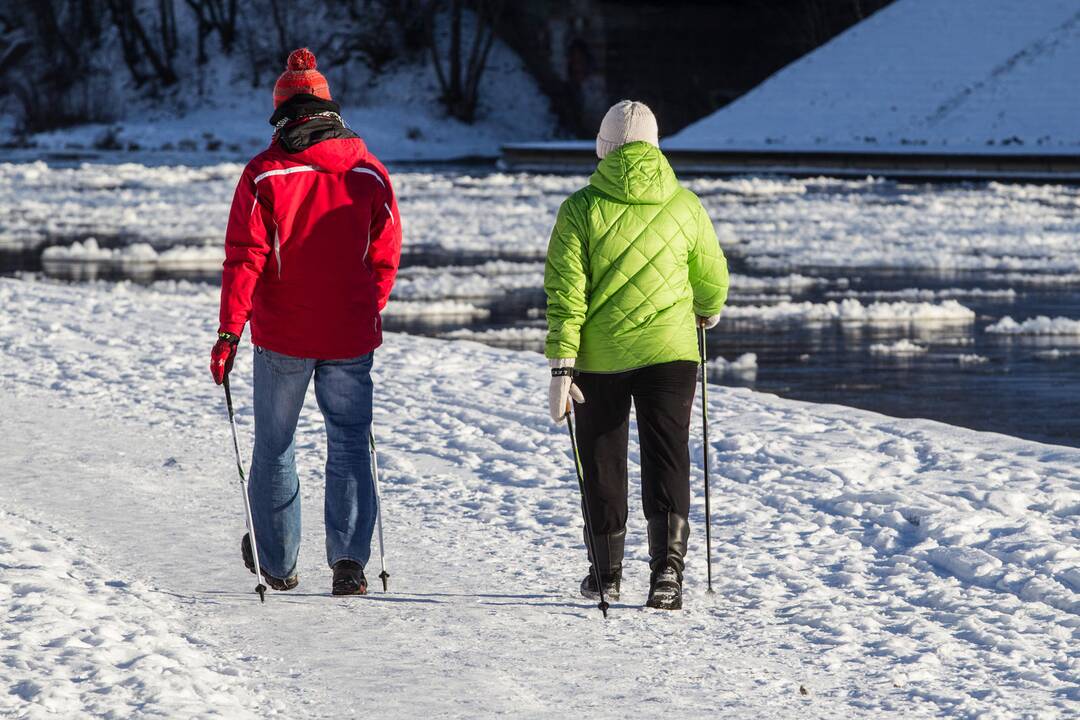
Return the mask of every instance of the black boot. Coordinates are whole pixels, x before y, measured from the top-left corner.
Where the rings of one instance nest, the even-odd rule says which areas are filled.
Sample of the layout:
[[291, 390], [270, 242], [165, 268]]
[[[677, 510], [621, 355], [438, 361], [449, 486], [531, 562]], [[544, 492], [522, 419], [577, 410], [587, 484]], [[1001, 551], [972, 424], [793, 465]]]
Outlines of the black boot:
[[367, 581], [361, 565], [355, 561], [344, 559], [333, 564], [332, 595], [365, 595], [367, 590]]
[[[598, 571], [602, 582], [605, 600], [619, 600], [622, 564], [624, 548], [625, 528], [616, 532], [595, 537], [595, 557], [590, 554], [591, 565], [589, 574], [582, 580], [580, 588], [582, 596], [591, 599], [599, 599], [600, 595], [596, 577]], [[585, 546], [590, 547], [588, 537]]]
[[648, 530], [651, 574], [649, 595], [646, 605], [651, 608], [673, 610], [682, 608], [682, 584], [686, 546], [689, 534], [689, 525], [687, 519], [673, 513], [666, 513], [648, 519]]
[[[298, 586], [298, 575], [293, 575], [284, 579], [273, 577], [263, 570], [262, 574], [268, 586], [273, 589], [279, 591], [288, 591]], [[242, 539], [241, 546], [243, 560], [245, 565], [251, 573], [255, 574], [255, 566], [249, 534], [245, 534]]]

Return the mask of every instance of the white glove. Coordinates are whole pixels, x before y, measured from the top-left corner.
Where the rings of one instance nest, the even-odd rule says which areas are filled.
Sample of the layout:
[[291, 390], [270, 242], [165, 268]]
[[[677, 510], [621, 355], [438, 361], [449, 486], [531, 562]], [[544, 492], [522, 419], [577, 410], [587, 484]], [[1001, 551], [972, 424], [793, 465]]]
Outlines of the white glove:
[[[561, 422], [566, 416], [570, 409], [569, 402], [571, 397], [579, 403], [584, 403], [585, 399], [581, 391], [573, 382], [571, 374], [552, 376], [549, 391], [549, 409], [552, 420], [557, 423]], [[576, 358], [561, 358], [548, 360], [552, 369], [560, 368], [573, 369]]]
[[703, 327], [707, 330], [711, 329], [719, 323], [720, 318], [720, 314], [716, 314], [708, 317], [701, 316], [697, 316], [698, 326]]

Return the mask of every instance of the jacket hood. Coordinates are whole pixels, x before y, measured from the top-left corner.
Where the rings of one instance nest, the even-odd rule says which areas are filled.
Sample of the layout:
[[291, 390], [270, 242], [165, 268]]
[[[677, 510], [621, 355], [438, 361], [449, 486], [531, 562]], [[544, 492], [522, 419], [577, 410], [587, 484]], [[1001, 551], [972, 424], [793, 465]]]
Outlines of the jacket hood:
[[335, 173], [349, 170], [368, 155], [364, 142], [341, 120], [337, 103], [310, 95], [297, 94], [277, 108], [269, 120], [277, 129], [274, 138], [274, 145], [289, 155], [289, 159], [312, 165], [322, 170]]
[[608, 154], [599, 164], [589, 181], [591, 186], [615, 200], [629, 204], [659, 204], [667, 201], [678, 191], [679, 185], [675, 174], [668, 161], [659, 148], [647, 142], [639, 141], [626, 144]]
[[333, 138], [320, 141], [294, 153], [288, 153], [287, 157], [291, 160], [314, 166], [319, 170], [335, 173], [346, 172], [367, 158], [368, 151], [362, 139], [355, 137], [348, 138]]

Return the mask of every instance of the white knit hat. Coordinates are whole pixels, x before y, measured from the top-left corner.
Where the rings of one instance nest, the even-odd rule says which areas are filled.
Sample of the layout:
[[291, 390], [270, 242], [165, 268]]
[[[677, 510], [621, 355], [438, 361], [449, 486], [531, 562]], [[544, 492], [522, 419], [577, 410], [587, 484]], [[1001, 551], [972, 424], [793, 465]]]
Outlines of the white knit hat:
[[601, 159], [614, 150], [630, 142], [644, 141], [658, 147], [658, 126], [655, 116], [648, 106], [641, 102], [628, 100], [622, 100], [610, 108], [603, 119], [596, 140], [596, 154]]

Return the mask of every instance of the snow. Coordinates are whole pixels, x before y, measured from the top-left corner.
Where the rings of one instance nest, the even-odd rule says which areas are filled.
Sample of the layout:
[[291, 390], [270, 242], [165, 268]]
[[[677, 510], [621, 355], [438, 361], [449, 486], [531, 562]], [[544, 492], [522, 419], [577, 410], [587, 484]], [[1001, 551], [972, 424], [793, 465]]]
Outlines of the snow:
[[663, 147], [685, 150], [759, 149], [875, 152], [1080, 153], [1080, 134], [1075, 119], [1080, 112], [1080, 101], [1073, 89], [1075, 68], [1080, 62], [1080, 18], [1073, 0], [1046, 0], [1036, 3], [1006, 0], [898, 0], [784, 69], [736, 101], [666, 139]]
[[1080, 351], [1074, 349], [1064, 350], [1060, 348], [1051, 348], [1047, 350], [1040, 350], [1033, 353], [1035, 359], [1044, 360], [1055, 361], [1067, 358], [1080, 356]]
[[995, 557], [977, 548], [938, 547], [929, 552], [929, 559], [932, 564], [949, 574], [966, 581], [974, 583], [990, 583], [1000, 578], [1002, 565], [1001, 561]]
[[245, 686], [230, 663], [205, 651], [207, 641], [193, 636], [176, 604], [141, 581], [127, 582], [111, 569], [94, 561], [73, 537], [65, 537], [65, 532], [0, 510], [0, 566], [7, 576], [0, 583], [0, 609], [7, 619], [0, 640], [6, 668], [0, 700], [0, 715], [23, 718], [109, 716], [143, 707], [173, 717], [257, 718], [242, 697], [268, 702], [263, 693]]
[[1046, 316], [1040, 316], [1018, 322], [1008, 315], [986, 328], [986, 333], [1008, 335], [1080, 335], [1080, 320], [1071, 319], [1063, 317], [1050, 318]]
[[[838, 302], [792, 302], [780, 296], [769, 295], [778, 301], [768, 305], [729, 304], [720, 315], [722, 323], [758, 324], [797, 323], [818, 324], [836, 322], [848, 324], [914, 324], [969, 323], [974, 321], [974, 312], [953, 300], [936, 303], [920, 303], [902, 302], [864, 304], [851, 298]], [[481, 273], [464, 278], [452, 271], [443, 277], [426, 270], [406, 282], [403, 297], [439, 297], [442, 290], [447, 290], [448, 297], [489, 298], [498, 296], [510, 288], [539, 290], [542, 285], [542, 276], [519, 275], [489, 276]], [[387, 308], [388, 315], [416, 317], [433, 316], [450, 316], [462, 318], [483, 318], [491, 315], [491, 309], [456, 300], [415, 300], [403, 301], [394, 299]], [[547, 330], [538, 326], [482, 330], [462, 329], [443, 334], [446, 338], [494, 341], [501, 346], [526, 347], [542, 342]], [[740, 302], [751, 298], [738, 297]]]
[[180, 246], [172, 247], [159, 253], [148, 243], [137, 243], [113, 249], [101, 248], [94, 237], [82, 242], [77, 241], [68, 246], [55, 246], [46, 248], [42, 254], [42, 263], [55, 265], [89, 263], [122, 269], [135, 265], [173, 270], [208, 270], [220, 268], [225, 258], [224, 244], [209, 246]]
[[999, 300], [1012, 301], [1017, 298], [1017, 291], [1011, 288], [999, 289], [976, 288], [951, 288], [935, 289], [907, 288], [900, 290], [885, 291], [881, 290], [865, 291], [830, 291], [828, 295], [844, 298], [869, 298], [877, 300], [929, 301], [947, 299], [964, 299]]
[[547, 331], [546, 327], [520, 327], [494, 328], [483, 330], [476, 330], [465, 328], [443, 333], [439, 337], [451, 340], [468, 340], [482, 343], [498, 347], [505, 347], [519, 349], [530, 349], [538, 351], [542, 350], [547, 336]]
[[466, 320], [484, 319], [491, 315], [491, 310], [468, 303], [453, 300], [431, 301], [401, 301], [395, 300], [388, 304], [384, 312], [387, 317], [395, 318], [403, 317], [423, 319], [427, 318], [448, 317]]
[[968, 366], [986, 364], [989, 360], [989, 358], [978, 354], [962, 354], [957, 357], [957, 361], [959, 364]]
[[436, 268], [424, 267], [406, 267], [400, 273], [393, 290], [395, 298], [412, 301], [429, 300], [444, 298], [464, 299], [468, 300], [498, 298], [509, 292], [522, 289], [538, 289], [543, 287], [544, 263], [517, 263], [494, 261], [473, 267], [444, 266]]
[[[204, 367], [216, 320], [216, 291], [184, 283], [67, 285], [0, 279], [0, 569], [0, 608], [4, 613], [0, 713], [31, 717], [92, 712], [99, 715], [337, 717], [375, 711], [388, 717], [551, 716], [625, 717], [627, 711], [683, 717], [1067, 717], [1076, 708], [1080, 598], [1080, 451], [846, 408], [789, 401], [743, 389], [712, 387], [709, 392], [715, 596], [706, 595], [699, 422], [692, 423], [693, 499], [686, 610], [669, 616], [642, 609], [647, 579], [643, 520], [631, 512], [624, 594], [606, 622], [576, 591], [585, 567], [577, 493], [565, 430], [547, 419], [546, 364], [540, 355], [390, 333], [376, 356], [376, 431], [380, 442], [391, 592], [362, 598], [332, 599], [322, 554], [320, 469], [326, 457], [313, 396], [302, 413], [296, 449], [307, 511], [298, 590], [258, 603], [238, 555], [242, 515], [223, 400]], [[245, 339], [233, 376], [242, 443], [251, 448], [250, 347]], [[152, 328], [153, 342], [131, 343], [132, 328]], [[629, 473], [636, 484], [639, 450], [632, 441]]]
[[740, 274], [733, 274], [730, 279], [730, 292], [739, 294], [760, 293], [800, 293], [828, 283], [825, 279], [806, 276], [798, 273], [784, 276], [751, 276]]
[[875, 343], [871, 345], [869, 349], [872, 355], [885, 356], [898, 356], [903, 357], [924, 354], [928, 351], [927, 347], [913, 342], [905, 338], [890, 344]]
[[[470, 125], [446, 116], [437, 99], [439, 92], [435, 72], [427, 58], [417, 63], [397, 62], [378, 74], [358, 62], [334, 69], [321, 62], [318, 68], [328, 77], [334, 98], [343, 101], [342, 115], [347, 124], [359, 134], [382, 161], [442, 160], [475, 157], [498, 157], [502, 143], [524, 138], [545, 139], [553, 137], [557, 122], [546, 99], [520, 59], [508, 46], [499, 40], [493, 45], [480, 86], [477, 121]], [[273, 130], [267, 121], [273, 111], [272, 88], [280, 67], [263, 74], [261, 87], [252, 89], [245, 58], [214, 56], [209, 66], [198, 68], [200, 79], [183, 78], [185, 90], [178, 98], [148, 99], [144, 90], [119, 81], [113, 91], [119, 96], [110, 109], [122, 108], [122, 116], [110, 124], [95, 123], [33, 134], [26, 139], [41, 152], [66, 152], [98, 148], [106, 138], [117, 147], [137, 149], [140, 156], [158, 154], [190, 160], [227, 157], [233, 160], [259, 152], [269, 143]], [[12, 132], [11, 120], [0, 114], [0, 141]], [[193, 91], [205, 82], [217, 91], [201, 97]], [[118, 68], [111, 78], [125, 80], [120, 58], [116, 58]]]
[[1078, 193], [1077, 188], [1048, 185], [1007, 185], [996, 183], [969, 185], [929, 186], [868, 179], [857, 181], [814, 179], [777, 181], [748, 178], [737, 181], [697, 180], [689, 186], [700, 194], [716, 225], [722, 245], [744, 256], [750, 267], [758, 272], [805, 271], [809, 268], [885, 268], [942, 272], [969, 271], [1057, 275], [1077, 273], [1080, 264], [1073, 249], [1080, 225], [1074, 209]]
[[[988, 271], [1008, 283], [1074, 282], [1080, 271], [1074, 240], [1080, 233], [1080, 217], [1073, 211], [1080, 197], [1077, 187], [1004, 184], [928, 186], [869, 180], [735, 178], [687, 180], [686, 185], [701, 195], [726, 251], [745, 260], [751, 271], [772, 277], [751, 279], [736, 274], [732, 292], [760, 294], [768, 290], [790, 293], [808, 289], [810, 268], [891, 268], [941, 272]], [[145, 242], [159, 252], [172, 246], [219, 246], [241, 164], [223, 163], [196, 167], [90, 163], [69, 167], [32, 163], [0, 163], [0, 248], [30, 248], [95, 237], [99, 244]], [[479, 259], [542, 262], [555, 215], [563, 199], [585, 183], [584, 177], [499, 173], [476, 174], [391, 170], [408, 236], [406, 250], [436, 249], [448, 253], [471, 253]], [[516, 268], [512, 274], [540, 278], [539, 264]], [[422, 281], [404, 283], [399, 292], [424, 294]], [[475, 280], [463, 276], [461, 284], [474, 291]], [[474, 273], [492, 275], [497, 271], [480, 267]]]
[[726, 307], [721, 315], [723, 320], [772, 323], [789, 322], [819, 323], [832, 322], [874, 324], [885, 323], [918, 323], [973, 322], [975, 318], [974, 312], [953, 299], [938, 303], [886, 302], [864, 304], [852, 297], [839, 302], [831, 301], [822, 303], [806, 302], [783, 302], [766, 306], [746, 306], [734, 305]]
[[732, 360], [728, 360], [722, 357], [718, 357], [708, 360], [707, 365], [709, 378], [714, 380], [727, 376], [731, 376], [742, 379], [753, 379], [756, 375], [758, 367], [756, 353], [745, 353]]
[[[437, 267], [409, 266], [403, 268], [394, 287], [394, 298], [413, 301], [444, 298], [475, 300], [498, 298], [518, 291], [541, 290], [543, 286], [544, 262], [511, 262], [494, 260], [471, 266], [441, 266]], [[802, 292], [828, 284], [828, 280], [797, 274], [782, 276], [751, 276], [736, 274], [731, 277], [731, 292], [744, 302], [757, 298], [772, 300], [785, 293]], [[925, 299], [934, 299], [934, 294]]]
[[1040, 273], [986, 273], [986, 279], [1013, 285], [1038, 287], [1047, 286], [1072, 285], [1080, 285], [1080, 274], [1072, 273], [1046, 274]]

